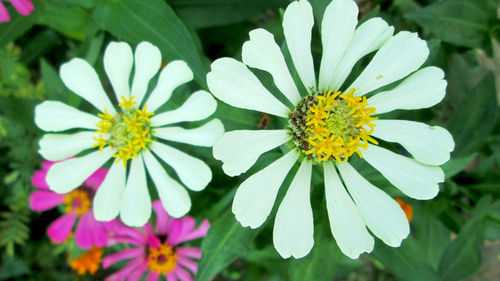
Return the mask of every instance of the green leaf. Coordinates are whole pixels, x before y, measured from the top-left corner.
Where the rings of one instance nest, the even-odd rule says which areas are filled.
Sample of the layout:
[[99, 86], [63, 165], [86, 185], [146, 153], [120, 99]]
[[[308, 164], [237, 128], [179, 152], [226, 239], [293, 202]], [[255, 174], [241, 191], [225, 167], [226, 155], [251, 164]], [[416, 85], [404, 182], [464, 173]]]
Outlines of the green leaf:
[[254, 0], [250, 1], [232, 0], [171, 0], [169, 2], [186, 24], [194, 28], [206, 28], [230, 24], [240, 22], [253, 17], [257, 17], [261, 13], [270, 8], [275, 9], [288, 1], [284, 0]]
[[460, 280], [472, 274], [478, 270], [481, 264], [481, 252], [484, 240], [483, 232], [484, 228], [483, 218], [487, 215], [494, 204], [491, 204], [491, 196], [486, 196], [481, 198], [473, 212], [473, 216], [462, 228], [457, 236], [446, 249], [439, 263], [438, 272], [442, 281], [451, 281]]
[[447, 0], [443, 1], [439, 1], [422, 9], [411, 12], [404, 16], [434, 33], [442, 40], [446, 42], [461, 46], [470, 47], [480, 47], [485, 39], [488, 37], [488, 22], [491, 17], [491, 13], [482, 5], [478, 5], [478, 1], [474, 0]]
[[[424, 257], [434, 269], [437, 269], [440, 260], [443, 253], [450, 242], [450, 231], [445, 225], [441, 223], [437, 217], [440, 211], [439, 209], [443, 209], [443, 204], [439, 201], [432, 201], [419, 204], [424, 206], [421, 216], [415, 216], [415, 235], [419, 250], [420, 250]], [[415, 204], [415, 213], [419, 205]]]
[[310, 0], [310, 3], [313, 9], [314, 17], [316, 21], [315, 23], [319, 28], [321, 25], [321, 24], [324, 12], [332, 0]]
[[338, 265], [342, 256], [340, 249], [337, 246], [331, 234], [327, 220], [325, 220], [315, 228], [315, 232], [314, 247], [310, 253], [305, 257], [300, 259], [295, 259], [290, 262], [289, 271], [290, 280], [293, 281], [312, 280], [317, 281], [328, 281], [333, 280], [333, 278], [338, 269]]
[[69, 37], [80, 40], [83, 40], [85, 36], [85, 32], [91, 19], [89, 12], [79, 7], [67, 5], [55, 0], [43, 0], [45, 1], [40, 1], [36, 8], [39, 15], [37, 23], [48, 26], [60, 32]]
[[451, 178], [453, 176], [457, 174], [467, 167], [476, 156], [478, 154], [474, 153], [465, 157], [451, 159], [447, 162], [441, 166], [445, 174], [445, 179]]
[[[467, 98], [462, 101], [454, 111], [453, 115], [450, 117], [450, 121], [448, 127], [454, 138], [456, 145], [454, 153], [454, 157], [469, 155], [474, 152], [485, 143], [495, 124], [497, 113], [497, 101], [494, 80], [492, 75], [488, 75], [482, 80], [468, 96], [474, 98]], [[466, 76], [464, 79], [468, 79]]]
[[226, 212], [212, 225], [202, 243], [202, 257], [199, 263], [198, 273], [196, 277], [196, 281], [206, 281], [215, 276], [221, 270], [231, 263], [234, 260], [245, 253], [262, 228], [256, 230], [248, 228], [243, 228], [235, 219], [229, 207]]
[[0, 280], [9, 280], [7, 279], [13, 280], [12, 278], [20, 277], [22, 276], [30, 273], [30, 268], [28, 265], [27, 261], [26, 261], [21, 258], [16, 257], [8, 258], [8, 257], [3, 259], [2, 265], [0, 267]]
[[383, 264], [386, 268], [389, 271], [396, 276], [399, 280], [412, 281], [439, 281], [439, 278], [430, 264], [421, 253], [416, 242], [412, 237], [407, 237], [399, 248], [395, 248], [385, 245], [382, 241], [377, 239], [375, 245], [375, 249], [372, 254], [372, 256]]
[[462, 229], [457, 237], [449, 246], [444, 253], [439, 264], [438, 271], [442, 281], [453, 281], [462, 279], [472, 274], [479, 269], [481, 262], [481, 251], [483, 243], [483, 225], [482, 218], [476, 218], [469, 221]]
[[202, 87], [206, 87], [205, 77], [207, 72], [207, 67], [203, 64], [201, 55], [197, 51], [195, 43], [189, 31], [183, 23], [169, 6], [162, 0], [121, 0], [117, 1], [106, 1], [99, 4], [94, 11], [94, 19], [101, 27], [120, 39], [136, 44], [142, 41], [148, 41], [159, 47], [165, 60], [169, 61], [181, 59], [188, 63], [194, 74], [194, 78]]
[[0, 47], [6, 44], [15, 40], [22, 35], [27, 31], [35, 24], [36, 14], [36, 10], [29, 16], [23, 16], [18, 13], [13, 9], [9, 9], [9, 11], [11, 18], [10, 22], [0, 23]]

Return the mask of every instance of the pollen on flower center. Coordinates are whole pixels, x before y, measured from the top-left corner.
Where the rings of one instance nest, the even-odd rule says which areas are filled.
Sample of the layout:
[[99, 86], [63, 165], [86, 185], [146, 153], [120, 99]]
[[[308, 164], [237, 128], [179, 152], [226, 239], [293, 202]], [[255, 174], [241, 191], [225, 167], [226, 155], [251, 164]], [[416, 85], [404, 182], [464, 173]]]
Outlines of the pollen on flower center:
[[353, 97], [354, 89], [351, 89], [348, 94], [344, 94], [339, 91], [334, 93], [331, 89], [325, 93], [316, 93], [305, 98], [296, 106], [294, 111], [290, 115], [288, 126], [292, 135], [292, 141], [296, 147], [300, 149], [309, 159], [315, 159], [319, 162], [335, 159], [338, 162], [347, 161], [352, 154], [356, 152], [362, 158], [361, 148], [367, 149], [368, 143], [379, 144], [370, 136], [375, 126], [371, 121], [378, 119], [370, 116], [375, 113], [375, 108], [369, 107], [365, 97]]
[[151, 123], [150, 118], [155, 113], [148, 113], [145, 105], [142, 110], [132, 106], [136, 104], [133, 100], [133, 96], [128, 100], [122, 96], [123, 102], [118, 105], [123, 109], [113, 117], [106, 112], [97, 116], [101, 117], [101, 121], [96, 125], [99, 129], [95, 133], [99, 133], [99, 137], [94, 137], [96, 143], [93, 147], [97, 147], [101, 150], [108, 145], [117, 151], [113, 156], [117, 162], [122, 161], [125, 167], [128, 160], [137, 157], [138, 153], [146, 149], [152, 141]]
[[65, 212], [69, 213], [73, 212], [79, 215], [86, 213], [91, 206], [91, 196], [93, 196], [90, 191], [83, 188], [79, 188], [74, 190], [68, 194], [64, 196]]
[[159, 248], [149, 248], [148, 265], [151, 270], [156, 272], [160, 274], [165, 274], [175, 269], [175, 265], [177, 264], [177, 259], [178, 257], [171, 246], [167, 245], [167, 243], [162, 243]]

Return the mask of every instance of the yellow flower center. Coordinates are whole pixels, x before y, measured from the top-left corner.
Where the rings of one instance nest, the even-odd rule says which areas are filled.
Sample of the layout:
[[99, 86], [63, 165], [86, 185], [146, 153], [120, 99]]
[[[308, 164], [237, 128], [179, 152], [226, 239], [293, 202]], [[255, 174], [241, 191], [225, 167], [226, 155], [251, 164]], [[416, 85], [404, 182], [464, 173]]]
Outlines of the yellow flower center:
[[325, 93], [319, 93], [305, 98], [295, 109], [290, 115], [288, 126], [292, 133], [292, 142], [310, 159], [315, 159], [319, 162], [335, 159], [338, 162], [347, 161], [355, 152], [362, 158], [362, 154], [360, 148], [366, 149], [369, 142], [376, 144], [379, 143], [370, 136], [375, 126], [371, 121], [378, 119], [370, 116], [375, 113], [375, 108], [369, 107], [365, 97], [353, 97], [354, 89], [351, 89], [348, 94], [344, 94], [339, 91], [334, 93], [331, 89]]
[[167, 245], [167, 243], [163, 243], [159, 248], [149, 248], [148, 265], [151, 270], [164, 275], [174, 269], [177, 262], [178, 255], [174, 251], [171, 246]]
[[70, 263], [70, 267], [74, 270], [80, 275], [86, 274], [87, 270], [90, 274], [94, 274], [98, 269], [102, 259], [102, 255], [103, 251], [102, 248], [93, 248], [86, 252], [71, 262]]
[[146, 149], [152, 141], [151, 123], [150, 118], [155, 113], [148, 113], [146, 105], [142, 110], [133, 107], [136, 103], [133, 96], [128, 100], [122, 96], [123, 102], [118, 105], [123, 109], [114, 116], [109, 115], [105, 109], [104, 114], [98, 114], [102, 121], [95, 125], [99, 128], [95, 133], [99, 133], [99, 137], [94, 137], [96, 143], [93, 147], [97, 147], [101, 150], [108, 145], [118, 151], [112, 156], [116, 158], [116, 162], [123, 161], [123, 164], [126, 168], [127, 160], [137, 157], [138, 153]]
[[91, 200], [90, 200], [88, 192], [85, 191], [80, 189], [75, 189], [64, 197], [65, 211], [66, 212], [68, 213], [73, 212], [79, 215], [86, 213], [91, 206]]

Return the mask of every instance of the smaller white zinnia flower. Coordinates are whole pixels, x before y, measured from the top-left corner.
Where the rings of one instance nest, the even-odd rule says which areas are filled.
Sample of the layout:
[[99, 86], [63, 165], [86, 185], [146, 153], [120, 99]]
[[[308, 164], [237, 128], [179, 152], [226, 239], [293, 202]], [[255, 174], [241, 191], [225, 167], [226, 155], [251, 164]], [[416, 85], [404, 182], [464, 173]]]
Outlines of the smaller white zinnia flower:
[[[212, 178], [211, 170], [204, 162], [164, 143], [160, 139], [200, 146], [211, 147], [216, 139], [225, 131], [219, 119], [214, 119], [200, 127], [192, 129], [166, 125], [206, 119], [215, 112], [217, 103], [210, 93], [202, 90], [195, 92], [179, 108], [157, 114], [157, 110], [168, 101], [175, 89], [193, 79], [193, 73], [184, 61], [172, 61], [161, 70], [156, 86], [146, 98], [150, 81], [161, 68], [161, 54], [158, 48], [147, 42], [138, 44], [134, 56], [129, 45], [123, 42], [112, 42], [107, 46], [104, 56], [104, 68], [113, 88], [118, 104], [118, 111], [112, 104], [104, 90], [97, 74], [89, 63], [77, 57], [61, 66], [60, 75], [65, 85], [100, 111], [97, 116], [83, 112], [58, 101], [46, 101], [35, 107], [35, 122], [40, 129], [50, 132], [58, 132], [73, 129], [85, 129], [84, 131], [65, 134], [45, 134], [40, 141], [40, 153], [46, 160], [59, 161], [48, 170], [47, 179], [50, 189], [58, 193], [67, 193], [78, 187], [95, 171], [113, 158], [114, 162], [93, 200], [93, 208], [96, 220], [109, 221], [120, 215], [124, 223], [131, 226], [143, 226], [151, 215], [151, 200], [148, 190], [146, 170], [152, 178], [164, 207], [172, 217], [182, 217], [191, 209], [191, 201], [188, 193], [182, 185], [168, 175], [158, 158], [173, 168], [182, 183], [195, 192], [205, 188]], [[131, 88], [129, 82], [135, 58], [135, 67]]]
[[[238, 188], [232, 206], [236, 219], [244, 226], [259, 228], [270, 214], [281, 185], [297, 160], [301, 164], [277, 211], [273, 233], [274, 246], [281, 256], [300, 258], [308, 254], [313, 246], [313, 217], [310, 199], [311, 178], [313, 165], [323, 168], [327, 209], [332, 234], [342, 252], [353, 259], [374, 249], [374, 234], [389, 246], [397, 247], [409, 233], [409, 225], [405, 214], [396, 201], [362, 177], [348, 162], [355, 153], [380, 172], [396, 187], [409, 197], [422, 200], [434, 198], [439, 190], [439, 183], [444, 181], [444, 173], [439, 166], [449, 160], [454, 144], [452, 136], [443, 128], [406, 120], [379, 120], [377, 115], [399, 109], [409, 110], [430, 107], [442, 100], [445, 95], [446, 84], [443, 71], [436, 67], [428, 67], [418, 70], [428, 57], [429, 51], [425, 42], [417, 34], [403, 31], [393, 36], [394, 29], [381, 18], [372, 18], [357, 27], [358, 8], [354, 0], [333, 0], [326, 9], [322, 20], [321, 31], [323, 50], [317, 82], [311, 49], [311, 31], [314, 21], [311, 5], [305, 0], [290, 3], [284, 14], [283, 26], [286, 42], [293, 64], [308, 95], [302, 97], [289, 71], [283, 55], [272, 34], [262, 28], [250, 31], [250, 40], [244, 43], [242, 50], [243, 63], [230, 58], [222, 58], [213, 62], [206, 80], [211, 91], [221, 101], [236, 107], [268, 113], [286, 119], [286, 128], [275, 130], [239, 130], [226, 133], [215, 142], [213, 152], [215, 158], [222, 160], [224, 172], [233, 177], [247, 171], [263, 153], [285, 144], [290, 151], [265, 168], [246, 179]], [[275, 84], [283, 96], [283, 103], [267, 90], [248, 67], [264, 70], [271, 74]], [[356, 63], [366, 55], [377, 50], [375, 56], [351, 85], [344, 83]], [[375, 138], [401, 144], [414, 158], [406, 157], [379, 146]], [[407, 77], [391, 90], [379, 92], [367, 99], [366, 94]]]

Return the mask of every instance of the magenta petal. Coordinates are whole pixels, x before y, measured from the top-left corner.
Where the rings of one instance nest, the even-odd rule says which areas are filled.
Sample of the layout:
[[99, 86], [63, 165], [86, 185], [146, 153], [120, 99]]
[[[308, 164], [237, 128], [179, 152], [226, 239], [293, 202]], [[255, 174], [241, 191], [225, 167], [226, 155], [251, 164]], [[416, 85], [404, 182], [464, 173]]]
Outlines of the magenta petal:
[[178, 280], [175, 274], [173, 273], [175, 272], [168, 272], [166, 275], [166, 277], [167, 281], [176, 281]]
[[107, 240], [108, 238], [106, 230], [103, 223], [96, 221], [96, 220], [93, 214], [92, 210], [91, 208], [88, 212], [89, 215], [88, 220], [89, 225], [92, 231], [93, 241], [94, 239], [94, 245], [98, 247], [102, 247], [106, 245], [107, 244]]
[[145, 262], [139, 266], [132, 274], [130, 274], [127, 280], [128, 281], [138, 281], [144, 274], [148, 268], [148, 264], [149, 263]]
[[93, 247], [94, 243], [94, 241], [92, 233], [93, 230], [89, 221], [91, 212], [87, 212], [81, 216], [75, 233], [75, 239], [76, 243], [80, 248], [85, 249], [89, 249]]
[[120, 221], [118, 219], [105, 223], [105, 227], [107, 232], [108, 232], [108, 236], [112, 236], [112, 239], [127, 240], [131, 241], [132, 244], [137, 245], [146, 245], [148, 241], [147, 239], [147, 235], [136, 229], [125, 225]]
[[42, 164], [42, 169], [48, 171], [48, 170], [52, 165], [56, 163], [57, 162], [51, 161], [46, 160], [46, 162], [45, 160]]
[[48, 232], [48, 236], [54, 241], [58, 243], [62, 243], [63, 242], [68, 238], [70, 234], [74, 224], [77, 217], [77, 215], [73, 213], [69, 213], [54, 221], [49, 227]]
[[198, 265], [195, 261], [193, 261], [188, 258], [184, 256], [179, 255], [177, 260], [178, 264], [179, 264], [188, 269], [194, 274], [196, 274]]
[[10, 21], [10, 16], [7, 10], [2, 2], [0, 0], [0, 23], [2, 22], [6, 22]]
[[152, 226], [151, 223], [146, 223], [142, 228], [144, 232], [145, 232], [148, 237], [152, 236], [156, 236], [155, 234]]
[[207, 221], [209, 220], [205, 220], [193, 231], [192, 231], [181, 237], [180, 241], [178, 243], [196, 239], [201, 237], [205, 237], [210, 226], [210, 223]]
[[[180, 239], [180, 238], [183, 233], [184, 226], [185, 224], [182, 220], [176, 219], [172, 219], [172, 222], [170, 226], [167, 243], [170, 245], [176, 245]], [[194, 219], [193, 221], [193, 227], [194, 225]]]
[[194, 281], [194, 280], [190, 274], [185, 270], [181, 267], [177, 265], [176, 265], [173, 271], [176, 276], [177, 276], [179, 280], [184, 281]]
[[150, 247], [156, 248], [160, 247], [161, 243], [160, 239], [156, 236], [153, 229], [151, 224], [149, 223], [148, 223], [142, 227], [148, 238], [148, 243]]
[[37, 170], [33, 175], [32, 180], [32, 184], [36, 187], [45, 190], [49, 190], [49, 187], [45, 179], [47, 174], [47, 170]]
[[159, 236], [160, 235], [164, 235], [168, 233], [171, 222], [171, 221], [160, 200], [157, 200], [153, 202], [153, 208], [156, 214], [157, 218], [156, 224]]
[[87, 178], [86, 183], [85, 181], [86, 186], [93, 188], [94, 190], [98, 189], [101, 184], [104, 180], [106, 176], [107, 172], [107, 170], [102, 168], [100, 168]]
[[52, 208], [63, 203], [65, 195], [59, 194], [49, 191], [34, 191], [30, 196], [30, 208], [35, 211], [44, 211]]
[[10, 0], [13, 5], [17, 11], [21, 14], [25, 16], [29, 15], [34, 8], [33, 5], [30, 0]]
[[196, 239], [202, 237], [206, 236], [206, 234], [210, 226], [209, 222], [206, 220], [203, 221], [201, 225], [194, 229], [195, 221], [192, 217], [185, 217], [180, 220], [176, 220], [172, 223], [169, 238], [169, 245], [175, 245], [187, 241]]
[[147, 277], [146, 281], [157, 281], [159, 278], [160, 274], [154, 271], [150, 271]]
[[133, 260], [126, 265], [123, 269], [110, 276], [105, 279], [107, 281], [123, 281], [138, 267], [145, 262], [144, 261], [141, 257], [140, 259], [137, 259]]
[[199, 248], [181, 247], [180, 247], [176, 249], [176, 252], [180, 255], [187, 256], [185, 257], [200, 259], [202, 255], [201, 249]]
[[115, 263], [125, 259], [129, 259], [141, 257], [141, 256], [145, 255], [145, 249], [143, 248], [132, 248], [130, 249], [126, 249], [120, 252], [113, 254], [107, 256], [103, 258], [102, 263], [103, 268], [107, 268]]

